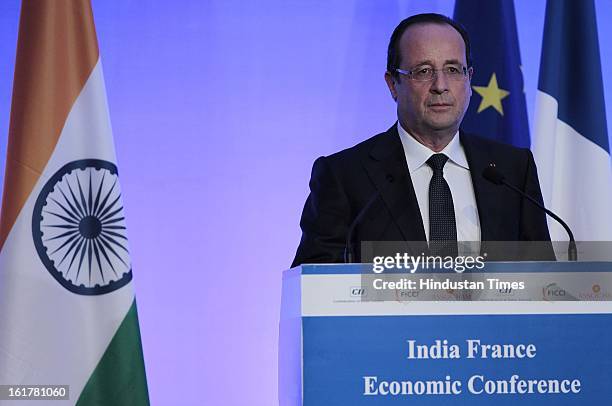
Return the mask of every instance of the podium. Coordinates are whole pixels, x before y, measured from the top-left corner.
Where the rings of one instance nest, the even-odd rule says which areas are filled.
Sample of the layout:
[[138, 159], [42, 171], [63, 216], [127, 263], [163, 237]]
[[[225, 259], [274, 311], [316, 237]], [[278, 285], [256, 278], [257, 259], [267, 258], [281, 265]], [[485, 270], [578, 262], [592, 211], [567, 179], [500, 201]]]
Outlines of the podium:
[[[457, 290], [447, 289], [431, 293], [419, 288], [398, 290], [396, 299], [372, 300], [372, 264], [305, 265], [283, 272], [279, 348], [279, 402], [281, 406], [390, 405], [517, 405], [577, 405], [612, 404], [612, 267], [610, 263], [527, 262], [523, 263], [487, 263], [483, 269], [470, 273], [470, 278], [481, 279], [525, 281], [523, 289], [487, 287], [488, 292], [478, 292], [476, 300], [457, 300]], [[404, 275], [406, 280], [433, 276], [444, 279], [444, 273], [418, 269], [413, 273]], [[434, 295], [419, 301], [417, 296]]]

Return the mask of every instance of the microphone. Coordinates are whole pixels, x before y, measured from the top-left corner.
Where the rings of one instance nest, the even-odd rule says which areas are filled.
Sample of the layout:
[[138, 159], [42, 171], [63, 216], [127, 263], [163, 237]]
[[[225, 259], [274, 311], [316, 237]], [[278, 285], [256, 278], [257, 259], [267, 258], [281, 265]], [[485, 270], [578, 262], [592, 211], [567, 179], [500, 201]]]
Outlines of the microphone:
[[497, 185], [504, 185], [522, 196], [531, 202], [561, 224], [568, 234], [569, 238], [568, 255], [568, 261], [577, 261], [577, 248], [573, 233], [569, 227], [561, 218], [551, 211], [546, 208], [536, 200], [515, 186], [507, 182], [504, 176], [497, 168], [493, 162], [488, 167], [484, 169], [482, 176], [487, 180]]
[[366, 204], [360, 211], [351, 224], [348, 230], [347, 235], [344, 253], [344, 263], [353, 263], [354, 259], [354, 254], [353, 245], [352, 241], [355, 227], [360, 223], [365, 215], [373, 205], [376, 200], [381, 197], [381, 193], [389, 184], [393, 183], [394, 179], [393, 175], [387, 174], [385, 179], [389, 182], [380, 189], [377, 192], [373, 194]]

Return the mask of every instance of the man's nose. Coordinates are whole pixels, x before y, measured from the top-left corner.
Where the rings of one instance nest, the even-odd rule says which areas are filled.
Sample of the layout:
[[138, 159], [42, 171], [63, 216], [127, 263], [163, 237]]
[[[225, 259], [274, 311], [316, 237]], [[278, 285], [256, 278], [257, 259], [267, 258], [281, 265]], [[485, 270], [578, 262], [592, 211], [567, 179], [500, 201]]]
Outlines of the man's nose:
[[434, 77], [431, 84], [430, 91], [436, 94], [441, 94], [448, 91], [448, 79], [443, 71], [435, 71]]

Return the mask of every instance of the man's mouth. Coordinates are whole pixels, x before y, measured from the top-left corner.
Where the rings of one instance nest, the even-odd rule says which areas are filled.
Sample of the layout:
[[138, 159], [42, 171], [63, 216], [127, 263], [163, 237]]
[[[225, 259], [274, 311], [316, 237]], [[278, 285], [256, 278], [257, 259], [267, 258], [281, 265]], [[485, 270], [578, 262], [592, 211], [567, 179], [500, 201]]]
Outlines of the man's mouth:
[[451, 111], [453, 105], [448, 103], [433, 103], [428, 105], [428, 107], [432, 112], [445, 113]]

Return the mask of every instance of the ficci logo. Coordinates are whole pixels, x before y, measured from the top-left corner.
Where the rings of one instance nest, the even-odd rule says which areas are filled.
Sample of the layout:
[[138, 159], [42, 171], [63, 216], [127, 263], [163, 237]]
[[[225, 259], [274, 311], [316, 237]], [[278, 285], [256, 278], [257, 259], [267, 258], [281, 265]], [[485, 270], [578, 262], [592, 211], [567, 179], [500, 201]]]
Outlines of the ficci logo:
[[556, 283], [552, 283], [542, 288], [543, 297], [544, 299], [551, 298], [565, 297], [566, 296], [566, 292], [563, 288], [558, 287]]

